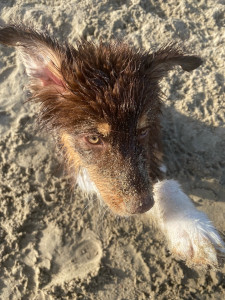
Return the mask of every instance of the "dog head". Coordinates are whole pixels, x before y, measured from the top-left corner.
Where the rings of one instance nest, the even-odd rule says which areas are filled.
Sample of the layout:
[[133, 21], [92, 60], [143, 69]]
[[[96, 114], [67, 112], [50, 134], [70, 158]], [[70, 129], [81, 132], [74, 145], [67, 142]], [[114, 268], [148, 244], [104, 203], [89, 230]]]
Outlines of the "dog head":
[[32, 94], [32, 100], [40, 103], [39, 118], [42, 124], [47, 130], [56, 132], [58, 142], [64, 151], [67, 164], [77, 174], [81, 169], [85, 168], [100, 194], [111, 210], [120, 215], [127, 215], [146, 212], [154, 205], [152, 190], [153, 182], [160, 177], [159, 163], [160, 139], [160, 130], [159, 117], [161, 109], [161, 98], [159, 82], [174, 66], [179, 65], [186, 71], [190, 71], [198, 67], [201, 63], [201, 59], [196, 56], [186, 55], [174, 44], [168, 45], [153, 53], [133, 49], [126, 44], [119, 42], [114, 42], [107, 44], [101, 42], [97, 44], [85, 41], [77, 41], [75, 48], [66, 43], [61, 44], [46, 33], [41, 33], [26, 27], [13, 25], [0, 28], [0, 42], [10, 46], [16, 46], [23, 62], [30, 80], [29, 88]]

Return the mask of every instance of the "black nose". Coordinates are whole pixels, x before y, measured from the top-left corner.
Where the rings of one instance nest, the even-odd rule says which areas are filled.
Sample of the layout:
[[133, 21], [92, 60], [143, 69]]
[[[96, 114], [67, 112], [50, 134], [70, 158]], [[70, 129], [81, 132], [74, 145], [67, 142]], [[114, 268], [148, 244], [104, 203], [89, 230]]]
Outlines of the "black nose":
[[154, 200], [153, 197], [148, 195], [149, 196], [144, 196], [139, 198], [141, 199], [133, 199], [125, 203], [127, 213], [132, 214], [141, 214], [146, 212], [152, 208], [154, 204]]

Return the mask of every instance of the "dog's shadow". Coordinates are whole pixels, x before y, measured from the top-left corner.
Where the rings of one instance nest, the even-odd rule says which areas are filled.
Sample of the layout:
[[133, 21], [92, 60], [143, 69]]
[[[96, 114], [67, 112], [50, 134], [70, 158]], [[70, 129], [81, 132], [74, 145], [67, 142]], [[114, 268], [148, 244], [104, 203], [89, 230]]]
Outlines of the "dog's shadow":
[[182, 185], [187, 192], [198, 197], [206, 198], [210, 200], [225, 202], [222, 196], [225, 194], [225, 137], [225, 128], [209, 126], [199, 121], [184, 115], [175, 110], [173, 107], [164, 107], [162, 121], [162, 136], [164, 152], [164, 161], [167, 168], [167, 177], [177, 179]]

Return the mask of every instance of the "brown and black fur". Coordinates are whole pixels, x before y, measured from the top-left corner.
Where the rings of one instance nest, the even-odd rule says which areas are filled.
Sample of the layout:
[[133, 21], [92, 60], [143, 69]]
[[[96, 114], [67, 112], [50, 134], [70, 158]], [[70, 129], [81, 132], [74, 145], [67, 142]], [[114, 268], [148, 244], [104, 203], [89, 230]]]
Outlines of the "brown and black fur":
[[[42, 126], [57, 136], [58, 145], [62, 147], [68, 167], [76, 174], [81, 168], [85, 168], [98, 189], [101, 196], [112, 210], [118, 214], [125, 215], [145, 212], [153, 206], [154, 201], [152, 193], [152, 184], [162, 177], [160, 169], [162, 154], [160, 139], [160, 124], [159, 120], [162, 104], [159, 83], [163, 76], [176, 65], [180, 65], [185, 71], [190, 71], [198, 67], [202, 62], [199, 57], [184, 54], [175, 44], [170, 44], [153, 53], [134, 49], [123, 42], [97, 43], [89, 42], [82, 40], [78, 41], [74, 47], [67, 43], [60, 44], [57, 40], [51, 38], [46, 32], [42, 33], [30, 28], [19, 25], [11, 25], [0, 28], [0, 43], [10, 46], [16, 46], [25, 65], [30, 81], [29, 88], [32, 94], [31, 100], [40, 103], [39, 119]], [[92, 144], [87, 141], [91, 136], [100, 140], [97, 144]]]

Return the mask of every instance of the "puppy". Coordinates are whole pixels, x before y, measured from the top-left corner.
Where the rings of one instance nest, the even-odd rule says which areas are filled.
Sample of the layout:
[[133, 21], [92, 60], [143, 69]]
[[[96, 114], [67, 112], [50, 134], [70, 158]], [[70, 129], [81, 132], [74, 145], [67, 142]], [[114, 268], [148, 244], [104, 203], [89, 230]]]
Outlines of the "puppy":
[[10, 25], [0, 28], [0, 43], [17, 48], [30, 80], [29, 87], [32, 94], [31, 100], [40, 103], [39, 118], [42, 126], [55, 136], [58, 145], [62, 150], [67, 168], [72, 172], [80, 187], [89, 193], [96, 193], [108, 206], [115, 213], [122, 216], [127, 216], [149, 212], [149, 216], [154, 217], [167, 237], [171, 251], [189, 264], [208, 265], [216, 266], [218, 262], [216, 254], [225, 252], [225, 246], [219, 235], [205, 214], [196, 209], [189, 198], [184, 194], [176, 181], [164, 179], [164, 175], [161, 170], [162, 160], [162, 148], [160, 140], [160, 118], [162, 104], [159, 83], [164, 76], [178, 64], [184, 71], [191, 71], [200, 66], [202, 61], [198, 56], [184, 54], [175, 44], [170, 44], [153, 53], [140, 50], [136, 50], [121, 42], [97, 43], [88, 42], [83, 40], [77, 41], [75, 47], [67, 43], [61, 44], [46, 33], [42, 33], [21, 25]]

